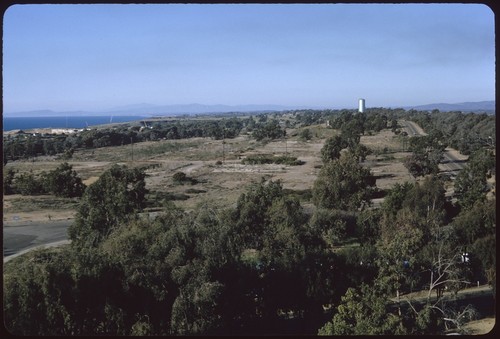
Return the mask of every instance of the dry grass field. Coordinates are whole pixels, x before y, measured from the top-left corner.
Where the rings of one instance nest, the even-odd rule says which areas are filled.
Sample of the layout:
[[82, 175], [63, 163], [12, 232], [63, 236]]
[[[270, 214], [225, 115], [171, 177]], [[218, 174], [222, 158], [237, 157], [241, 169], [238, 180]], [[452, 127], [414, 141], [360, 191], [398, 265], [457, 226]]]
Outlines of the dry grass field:
[[[299, 129], [287, 129], [287, 139], [259, 143], [245, 134], [233, 139], [217, 140], [206, 138], [197, 138], [178, 140], [166, 140], [145, 142], [122, 146], [76, 151], [69, 162], [87, 186], [96, 181], [101, 173], [116, 163], [134, 167], [145, 168], [147, 189], [151, 192], [160, 192], [167, 193], [174, 197], [175, 203], [182, 208], [190, 209], [200, 202], [208, 201], [225, 206], [235, 203], [239, 196], [251, 182], [259, 181], [263, 177], [274, 180], [281, 180], [284, 188], [292, 190], [303, 191], [311, 188], [319, 172], [321, 165], [320, 151], [326, 139], [339, 132], [320, 125], [306, 127], [312, 132], [313, 138], [307, 142], [298, 138]], [[377, 186], [381, 189], [388, 189], [395, 183], [411, 179], [401, 161], [406, 154], [398, 151], [402, 148], [399, 142], [391, 131], [385, 130], [378, 134], [362, 137], [360, 142], [378, 152], [367, 157], [364, 165], [370, 167], [377, 178]], [[35, 220], [39, 218], [47, 220], [48, 216], [54, 219], [70, 218], [74, 215], [76, 204], [69, 203], [62, 199], [56, 199], [46, 196], [23, 197], [19, 195], [4, 196], [4, 221], [11, 221], [14, 216], [24, 219]], [[39, 157], [32, 160], [10, 162], [6, 165], [20, 172], [31, 171], [35, 174], [55, 169], [62, 161], [52, 157]], [[271, 164], [255, 165], [243, 164], [242, 161], [246, 156], [258, 154], [295, 156], [305, 164], [296, 166]], [[180, 171], [196, 180], [196, 184], [177, 185], [172, 178], [175, 173]], [[378, 155], [385, 147], [386, 153]]]

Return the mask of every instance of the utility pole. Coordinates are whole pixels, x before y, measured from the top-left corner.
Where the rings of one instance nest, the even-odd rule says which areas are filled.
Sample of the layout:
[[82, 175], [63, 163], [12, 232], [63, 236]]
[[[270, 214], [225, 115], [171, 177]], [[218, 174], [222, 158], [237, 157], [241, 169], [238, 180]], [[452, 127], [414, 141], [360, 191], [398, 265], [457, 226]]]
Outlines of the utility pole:
[[223, 154], [223, 161], [222, 161], [224, 164], [225, 160], [225, 127], [223, 130], [222, 148]]
[[131, 154], [132, 162], [134, 161], [133, 154], [133, 137], [130, 138], [131, 142], [131, 150], [132, 150]]

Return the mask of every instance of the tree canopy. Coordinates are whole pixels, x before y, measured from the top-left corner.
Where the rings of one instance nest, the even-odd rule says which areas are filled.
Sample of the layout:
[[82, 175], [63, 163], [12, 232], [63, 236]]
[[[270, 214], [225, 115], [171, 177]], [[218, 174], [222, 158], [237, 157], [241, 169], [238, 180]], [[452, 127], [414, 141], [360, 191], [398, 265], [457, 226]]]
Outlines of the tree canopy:
[[124, 166], [115, 165], [103, 173], [96, 182], [88, 186], [83, 195], [76, 217], [75, 222], [69, 229], [69, 238], [76, 244], [90, 244], [94, 246], [109, 235], [112, 230], [123, 222], [131, 218], [144, 207], [146, 190], [144, 181], [145, 175], [144, 171], [139, 169], [128, 169]]
[[313, 201], [317, 207], [321, 207], [334, 209], [349, 210], [357, 209], [369, 205], [373, 187], [375, 184], [375, 179], [368, 169], [360, 165], [355, 157], [349, 152], [337, 159], [330, 161], [323, 165], [317, 179], [314, 183], [313, 190]]

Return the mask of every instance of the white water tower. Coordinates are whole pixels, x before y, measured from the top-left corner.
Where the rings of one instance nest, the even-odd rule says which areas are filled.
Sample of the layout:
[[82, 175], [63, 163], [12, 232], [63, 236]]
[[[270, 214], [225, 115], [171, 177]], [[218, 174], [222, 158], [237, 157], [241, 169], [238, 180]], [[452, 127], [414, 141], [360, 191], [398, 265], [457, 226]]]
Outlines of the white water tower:
[[358, 111], [359, 113], [363, 113], [365, 110], [365, 99], [359, 99], [359, 106]]

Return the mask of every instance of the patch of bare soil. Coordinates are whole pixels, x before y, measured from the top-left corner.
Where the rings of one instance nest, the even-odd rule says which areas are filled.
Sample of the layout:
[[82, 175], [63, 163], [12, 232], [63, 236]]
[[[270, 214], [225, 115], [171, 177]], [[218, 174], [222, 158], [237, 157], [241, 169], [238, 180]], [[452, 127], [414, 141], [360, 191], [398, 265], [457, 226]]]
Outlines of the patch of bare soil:
[[469, 335], [481, 335], [490, 333], [493, 329], [495, 325], [496, 321], [497, 320], [493, 317], [494, 318], [486, 318], [470, 322], [466, 325], [465, 324], [464, 328]]
[[448, 147], [444, 150], [449, 153], [455, 158], [459, 160], [468, 160], [469, 156], [468, 155], [464, 155], [459, 152], [460, 151]]
[[46, 195], [33, 197], [16, 194], [17, 195], [7, 195], [3, 196], [3, 222], [11, 224], [13, 223], [30, 221], [45, 222], [57, 220], [65, 220], [74, 218], [76, 211], [74, 202], [58, 198]]

